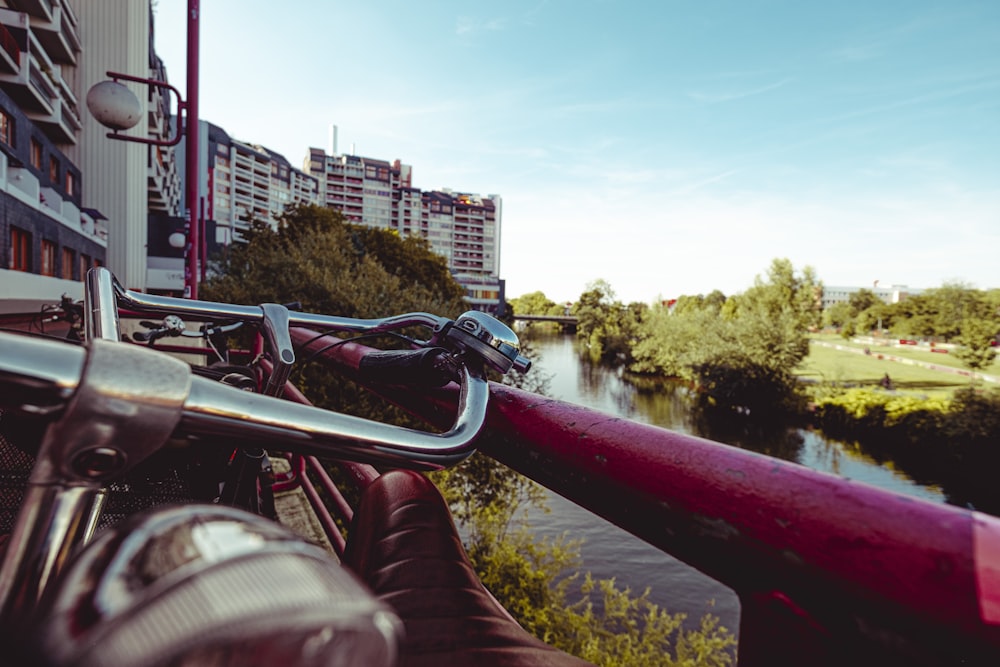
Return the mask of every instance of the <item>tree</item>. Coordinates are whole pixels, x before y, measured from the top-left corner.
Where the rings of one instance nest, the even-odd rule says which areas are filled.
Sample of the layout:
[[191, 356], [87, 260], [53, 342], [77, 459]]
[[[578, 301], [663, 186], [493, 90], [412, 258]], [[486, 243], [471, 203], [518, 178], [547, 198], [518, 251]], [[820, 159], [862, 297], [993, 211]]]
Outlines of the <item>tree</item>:
[[213, 275], [204, 285], [205, 297], [244, 304], [301, 301], [305, 310], [349, 317], [381, 317], [403, 312], [423, 310], [454, 317], [465, 310], [464, 290], [452, 277], [443, 258], [434, 253], [423, 239], [401, 237], [393, 231], [348, 225], [339, 211], [316, 206], [301, 206], [288, 209], [278, 220], [278, 229], [274, 230], [266, 223], [255, 220], [244, 234], [244, 242], [233, 244], [224, 255], [215, 261]]
[[802, 331], [818, 327], [823, 312], [821, 306], [822, 284], [816, 279], [814, 268], [807, 266], [797, 276], [790, 259], [773, 259], [767, 273], [767, 281], [757, 275], [754, 285], [740, 296], [733, 305], [737, 307], [748, 307], [750, 303], [754, 309], [761, 309], [775, 316], [782, 312], [787, 311], [793, 315]]
[[838, 302], [833, 304], [823, 312], [823, 325], [839, 329], [844, 329], [854, 319], [854, 313], [851, 305], [847, 302]]
[[563, 307], [557, 304], [546, 296], [542, 291], [535, 291], [510, 300], [510, 304], [514, 309], [516, 313], [526, 315], [563, 315]]
[[995, 320], [972, 318], [967, 318], [960, 324], [960, 333], [954, 340], [959, 346], [955, 351], [955, 356], [973, 372], [981, 371], [992, 364], [997, 355], [996, 348], [997, 336], [1000, 326]]
[[610, 284], [602, 278], [588, 284], [587, 289], [573, 306], [571, 311], [578, 319], [576, 336], [587, 344], [589, 355], [593, 361], [611, 360], [621, 353], [628, 353], [628, 344], [623, 345], [622, 313], [623, 305], [615, 300], [615, 294]]
[[[242, 304], [301, 302], [304, 310], [348, 317], [375, 318], [423, 310], [454, 318], [468, 308], [462, 297], [464, 290], [451, 276], [446, 264], [420, 239], [403, 239], [392, 231], [363, 228], [346, 223], [339, 212], [315, 206], [300, 206], [285, 211], [275, 231], [266, 223], [254, 220], [244, 235], [244, 242], [231, 245], [227, 253], [216, 261], [212, 278], [202, 285], [203, 298]], [[297, 365], [292, 377], [317, 405], [349, 413], [414, 425], [412, 419], [349, 382], [345, 382], [317, 365]]]
[[668, 375], [692, 381], [699, 387], [702, 396], [715, 403], [757, 413], [788, 409], [795, 398], [796, 382], [792, 372], [808, 352], [807, 327], [813, 326], [819, 311], [816, 304], [817, 284], [810, 270], [797, 277], [789, 260], [774, 260], [767, 280], [758, 277], [752, 288], [725, 301], [720, 309], [697, 307], [697, 299], [685, 301], [686, 307], [671, 312], [664, 308], [653, 309], [638, 328], [638, 339], [633, 348], [631, 369], [636, 372]]
[[850, 307], [852, 316], [856, 316], [860, 313], [870, 308], [880, 302], [880, 300], [873, 291], [863, 287], [856, 292], [852, 293], [849, 297], [848, 303]]

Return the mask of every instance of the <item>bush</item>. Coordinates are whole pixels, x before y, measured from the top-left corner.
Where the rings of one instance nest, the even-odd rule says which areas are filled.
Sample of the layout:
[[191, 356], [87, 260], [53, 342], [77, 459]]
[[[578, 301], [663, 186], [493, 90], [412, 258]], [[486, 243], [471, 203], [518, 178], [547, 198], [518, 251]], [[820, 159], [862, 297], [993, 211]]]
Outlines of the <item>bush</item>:
[[816, 406], [815, 421], [830, 436], [862, 442], [866, 451], [880, 459], [891, 459], [910, 476], [942, 484], [950, 502], [963, 505], [970, 504], [984, 511], [1000, 514], [1000, 489], [995, 482], [995, 472], [1000, 466], [1000, 390], [983, 391], [970, 388], [957, 391], [952, 400], [926, 399], [859, 388], [819, 399]]
[[[721, 667], [733, 664], [736, 637], [713, 616], [705, 614], [698, 629], [684, 628], [685, 614], [672, 614], [648, 600], [649, 590], [637, 595], [627, 588], [619, 589], [613, 579], [594, 579], [589, 572], [580, 576], [579, 542], [564, 538], [535, 538], [520, 510], [530, 503], [539, 505], [542, 501], [536, 484], [478, 453], [462, 466], [433, 475], [454, 508], [454, 513], [462, 526], [469, 556], [482, 582], [525, 629], [557, 648], [603, 666], [690, 666]], [[493, 499], [489, 504], [468, 502], [472, 488], [479, 497]]]

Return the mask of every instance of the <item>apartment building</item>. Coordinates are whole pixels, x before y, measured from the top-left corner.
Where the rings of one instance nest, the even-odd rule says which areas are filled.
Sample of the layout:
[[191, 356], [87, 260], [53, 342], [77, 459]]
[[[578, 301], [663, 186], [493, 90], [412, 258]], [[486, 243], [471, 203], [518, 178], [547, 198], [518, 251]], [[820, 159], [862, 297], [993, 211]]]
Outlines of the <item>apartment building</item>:
[[205, 153], [206, 163], [207, 218], [216, 221], [216, 243], [226, 245], [236, 239], [240, 230], [248, 228], [251, 220], [256, 219], [276, 224], [276, 220], [290, 204], [317, 204], [318, 183], [315, 178], [292, 166], [285, 157], [262, 146], [233, 139], [220, 128], [212, 124], [208, 133]]
[[[261, 145], [234, 139], [221, 127], [203, 120], [199, 124], [199, 200], [197, 204], [203, 233], [201, 257], [207, 257], [240, 238], [240, 231], [249, 228], [251, 220], [263, 220], [275, 225], [278, 218], [290, 204], [318, 204], [318, 182], [316, 178], [292, 166], [284, 156]], [[183, 292], [184, 276], [184, 248], [170, 241], [183, 237], [187, 219], [150, 212], [148, 267], [148, 288], [154, 292]], [[183, 165], [186, 160], [186, 148], [183, 141], [175, 151], [176, 162]], [[182, 173], [180, 180], [183, 188], [186, 175]]]
[[352, 155], [329, 155], [321, 148], [310, 148], [303, 167], [318, 180], [318, 203], [342, 212], [349, 222], [396, 231], [403, 235], [419, 236], [427, 240], [432, 250], [445, 258], [454, 276], [466, 289], [468, 302], [479, 310], [496, 311], [503, 302], [503, 282], [499, 277], [499, 247], [502, 201], [500, 196], [459, 193], [450, 190], [424, 191], [412, 186], [412, 166], [394, 162]]
[[78, 16], [67, 0], [0, 1], [0, 242], [5, 260], [0, 270], [0, 296], [7, 312], [32, 312], [42, 303], [57, 301], [62, 292], [82, 297], [82, 278], [87, 268], [106, 263], [108, 240], [106, 216], [86, 194], [86, 178], [78, 160], [83, 118], [81, 114], [79, 72], [82, 60], [82, 41]]
[[[83, 102], [89, 89], [112, 71], [166, 81], [165, 68], [153, 49], [153, 17], [149, 1], [91, 0], [0, 0], [0, 233], [7, 261], [0, 282], [1, 297], [22, 298], [31, 303], [57, 300], [63, 292], [80, 298], [85, 271], [93, 265], [107, 265], [129, 288], [146, 289], [147, 214], [177, 215], [180, 204], [180, 189], [171, 148], [110, 140], [105, 129], [89, 114]], [[170, 107], [160, 89], [137, 84], [127, 84], [146, 105], [146, 120], [124, 134], [162, 141], [170, 136]]]

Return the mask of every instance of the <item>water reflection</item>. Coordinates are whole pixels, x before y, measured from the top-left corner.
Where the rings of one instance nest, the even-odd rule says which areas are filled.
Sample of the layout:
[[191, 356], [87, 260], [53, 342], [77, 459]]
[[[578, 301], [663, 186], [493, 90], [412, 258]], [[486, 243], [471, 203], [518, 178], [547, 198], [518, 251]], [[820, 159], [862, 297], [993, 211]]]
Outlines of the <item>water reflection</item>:
[[549, 389], [554, 397], [642, 422], [697, 436], [801, 464], [814, 469], [939, 502], [947, 500], [938, 487], [916, 482], [892, 467], [891, 462], [879, 461], [865, 455], [854, 446], [825, 438], [811, 430], [780, 423], [764, 423], [726, 409], [700, 403], [684, 384], [665, 381], [628, 381], [621, 370], [591, 364], [584, 360], [574, 336], [546, 335], [533, 338], [537, 369], [550, 378]]
[[[677, 383], [629, 383], [620, 371], [582, 361], [573, 336], [551, 335], [533, 337], [531, 345], [536, 372], [544, 375], [550, 396], [638, 421], [702, 437], [803, 464], [811, 468], [939, 502], [945, 500], [939, 488], [917, 484], [888, 465], [883, 465], [858, 451], [856, 447], [829, 440], [810, 430], [782, 425], [759, 425], [743, 416], [697, 404], [689, 388]], [[582, 555], [585, 567], [599, 577], [615, 577], [618, 582], [639, 591], [651, 586], [651, 599], [672, 612], [686, 612], [694, 623], [707, 610], [719, 616], [725, 626], [735, 631], [738, 626], [739, 604], [732, 590], [568, 501], [553, 495], [550, 500], [551, 513], [532, 513], [532, 525], [542, 534], [558, 535], [564, 533], [583, 539]]]

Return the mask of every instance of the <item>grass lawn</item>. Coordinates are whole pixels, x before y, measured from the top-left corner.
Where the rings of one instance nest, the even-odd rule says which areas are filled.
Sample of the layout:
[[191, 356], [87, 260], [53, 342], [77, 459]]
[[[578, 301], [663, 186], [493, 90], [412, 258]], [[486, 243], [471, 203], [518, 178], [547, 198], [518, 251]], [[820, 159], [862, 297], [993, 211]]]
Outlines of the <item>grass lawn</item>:
[[[886, 346], [868, 345], [851, 341], [835, 334], [814, 334], [809, 337], [813, 340], [819, 340], [860, 349], [869, 347], [873, 354], [882, 353], [934, 364], [962, 369], [967, 368], [952, 354], [939, 353], [931, 352], [928, 347], [918, 346], [895, 346], [896, 339], [886, 339]], [[988, 374], [1000, 376], [1000, 355], [994, 361], [991, 367], [983, 371]]]
[[[956, 389], [969, 385], [967, 377], [876, 358], [879, 348], [873, 348], [870, 356], [811, 344], [809, 355], [795, 372], [799, 377], [817, 382], [834, 383], [841, 385], [866, 386], [878, 386], [885, 374], [889, 374], [896, 389], [926, 395], [948, 396]], [[948, 356], [926, 352], [920, 359], [937, 362], [937, 357]], [[884, 348], [883, 353], [904, 357], [897, 353], [898, 348]], [[843, 338], [831, 337], [831, 342], [843, 342]]]

